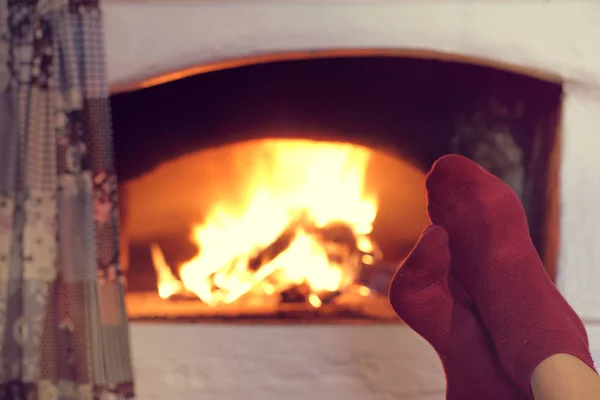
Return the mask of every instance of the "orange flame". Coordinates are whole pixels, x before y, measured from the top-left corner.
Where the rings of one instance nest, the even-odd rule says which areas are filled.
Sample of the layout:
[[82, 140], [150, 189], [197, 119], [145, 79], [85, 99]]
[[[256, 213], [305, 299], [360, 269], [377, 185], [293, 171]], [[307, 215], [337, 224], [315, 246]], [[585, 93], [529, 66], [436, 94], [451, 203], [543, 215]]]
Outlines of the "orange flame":
[[[332, 243], [326, 243], [309, 228], [323, 228], [333, 223], [341, 223], [352, 231], [358, 250], [371, 253], [373, 245], [369, 237], [377, 211], [375, 198], [364, 194], [364, 180], [371, 153], [367, 148], [349, 144], [295, 140], [267, 140], [257, 143], [258, 168], [252, 169], [245, 182], [243, 207], [237, 208], [227, 204], [218, 204], [211, 209], [202, 224], [193, 225], [191, 239], [200, 249], [195, 257], [179, 266], [180, 281], [171, 273], [157, 245], [152, 245], [151, 254], [157, 272], [159, 295], [164, 299], [185, 290], [194, 294], [205, 303], [212, 306], [225, 303], [232, 303], [250, 291], [268, 294], [281, 291], [294, 285], [306, 285], [310, 290], [307, 301], [316, 309], [322, 305], [321, 294], [334, 292], [349, 286], [355, 281], [358, 271], [355, 263], [330, 259]], [[290, 241], [284, 250], [254, 269], [250, 267], [251, 261], [286, 232]], [[368, 294], [368, 289], [364, 287], [363, 294]], [[294, 221], [309, 221], [309, 224]]]

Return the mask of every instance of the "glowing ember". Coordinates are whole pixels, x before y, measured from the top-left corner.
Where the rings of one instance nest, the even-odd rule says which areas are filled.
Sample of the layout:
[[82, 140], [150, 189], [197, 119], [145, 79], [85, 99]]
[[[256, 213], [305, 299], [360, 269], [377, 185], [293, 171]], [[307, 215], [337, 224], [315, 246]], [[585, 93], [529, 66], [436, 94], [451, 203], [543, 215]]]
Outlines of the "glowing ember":
[[[248, 293], [266, 296], [295, 290], [305, 296], [306, 301], [315, 308], [320, 307], [332, 294], [341, 292], [355, 284], [363, 264], [372, 264], [378, 256], [374, 245], [369, 237], [377, 211], [376, 200], [364, 193], [365, 174], [371, 153], [368, 149], [350, 144], [316, 142], [299, 140], [271, 140], [257, 143], [258, 168], [249, 169], [242, 197], [243, 207], [220, 203], [211, 209], [203, 223], [193, 226], [191, 239], [200, 248], [197, 255], [179, 267], [179, 279], [174, 276], [156, 244], [151, 246], [151, 253], [158, 279], [158, 291], [162, 299], [186, 292], [192, 293], [205, 303], [212, 306], [232, 303]], [[360, 296], [369, 296], [369, 288], [357, 287]]]

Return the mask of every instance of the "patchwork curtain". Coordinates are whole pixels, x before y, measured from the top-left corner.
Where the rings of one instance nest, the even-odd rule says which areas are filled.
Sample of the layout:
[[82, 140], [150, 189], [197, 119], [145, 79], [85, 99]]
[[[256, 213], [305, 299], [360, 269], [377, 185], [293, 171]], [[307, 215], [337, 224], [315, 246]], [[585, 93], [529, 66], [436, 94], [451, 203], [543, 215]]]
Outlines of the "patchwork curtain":
[[122, 279], [118, 263], [117, 185], [113, 165], [110, 118], [103, 42], [102, 17], [97, 0], [0, 0], [0, 399], [46, 400], [121, 399], [133, 397], [132, 372]]

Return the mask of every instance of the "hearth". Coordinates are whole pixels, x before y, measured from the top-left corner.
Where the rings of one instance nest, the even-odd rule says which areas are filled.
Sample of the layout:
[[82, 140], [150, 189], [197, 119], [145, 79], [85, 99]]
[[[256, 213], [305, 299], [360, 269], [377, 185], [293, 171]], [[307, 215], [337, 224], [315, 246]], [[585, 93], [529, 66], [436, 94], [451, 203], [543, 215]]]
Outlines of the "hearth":
[[491, 68], [447, 62], [406, 58], [369, 57], [316, 59], [262, 63], [196, 75], [141, 90], [112, 96], [117, 164], [122, 199], [123, 265], [127, 268], [129, 317], [133, 319], [166, 319], [240, 321], [397, 321], [387, 302], [387, 287], [396, 269], [427, 224], [424, 184], [426, 171], [438, 156], [455, 152], [472, 158], [510, 184], [522, 200], [529, 219], [533, 241], [545, 261], [550, 275], [554, 275], [556, 206], [555, 162], [560, 86]]

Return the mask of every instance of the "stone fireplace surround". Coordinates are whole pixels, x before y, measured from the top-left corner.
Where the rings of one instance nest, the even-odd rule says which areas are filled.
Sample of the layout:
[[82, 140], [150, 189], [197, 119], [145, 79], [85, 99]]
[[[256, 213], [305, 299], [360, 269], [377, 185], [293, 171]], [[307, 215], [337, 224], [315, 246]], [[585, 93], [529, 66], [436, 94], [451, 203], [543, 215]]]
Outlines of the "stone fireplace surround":
[[[564, 93], [562, 109], [559, 175], [559, 238], [557, 286], [588, 325], [593, 353], [600, 360], [600, 294], [594, 287], [600, 284], [600, 247], [596, 243], [600, 221], [600, 180], [593, 171], [600, 170], [600, 94], [600, 29], [600, 3], [579, 1], [478, 2], [461, 0], [445, 3], [410, 1], [364, 1], [343, 3], [339, 1], [253, 2], [182, 0], [105, 0], [104, 7], [109, 87], [115, 93], [140, 87], [156, 78], [191, 68], [191, 74], [235, 64], [235, 60], [278, 54], [284, 59], [320, 56], [327, 51], [357, 51], [363, 54], [382, 54], [455, 60], [498, 67], [563, 83]], [[444, 376], [438, 359], [426, 343], [403, 325], [244, 325], [135, 323], [130, 326], [138, 398], [145, 400], [206, 398], [217, 399], [390, 399], [432, 400], [444, 398]]]

